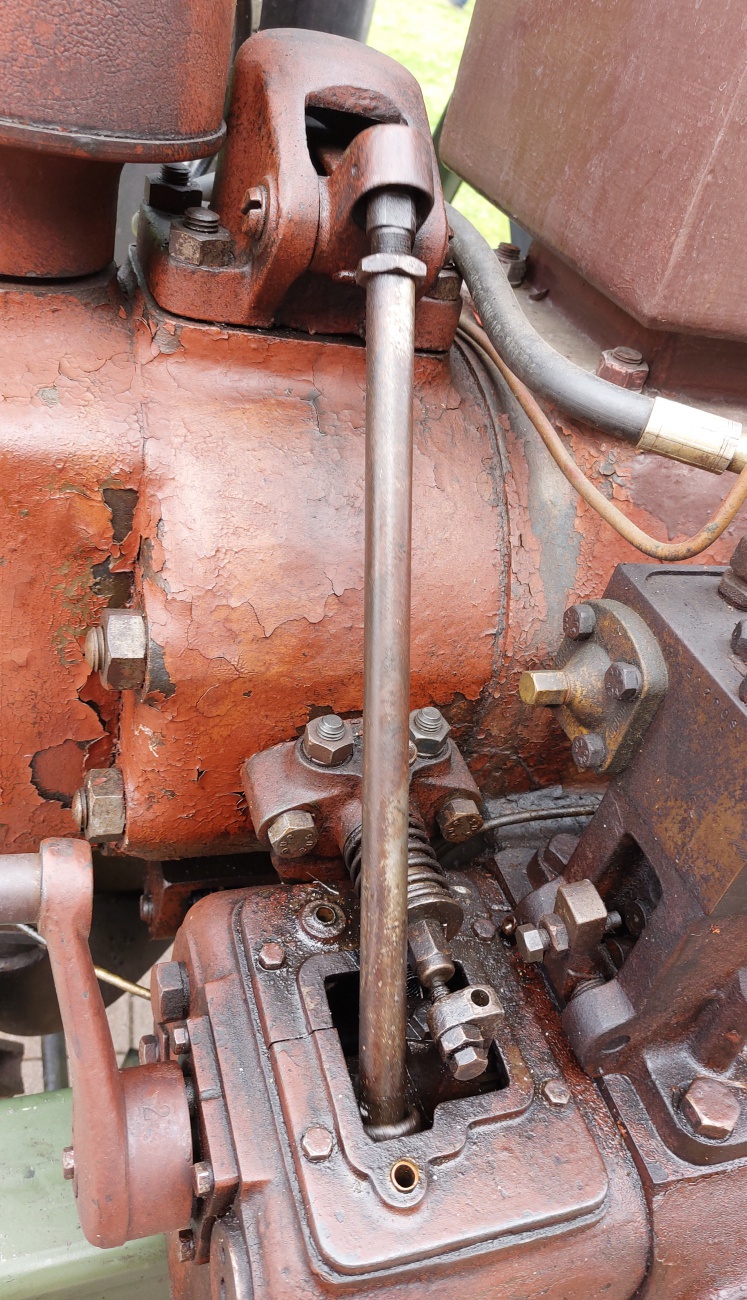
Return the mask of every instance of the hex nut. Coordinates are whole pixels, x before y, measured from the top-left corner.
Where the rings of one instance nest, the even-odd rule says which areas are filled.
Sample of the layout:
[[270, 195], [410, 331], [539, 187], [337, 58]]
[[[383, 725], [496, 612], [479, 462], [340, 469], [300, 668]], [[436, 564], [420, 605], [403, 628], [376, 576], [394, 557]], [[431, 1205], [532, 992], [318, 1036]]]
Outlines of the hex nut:
[[145, 682], [147, 667], [147, 625], [142, 613], [134, 609], [109, 609], [102, 612], [99, 625], [88, 630], [85, 643], [85, 657], [92, 671], [98, 671], [103, 686], [107, 689], [121, 691], [141, 688]]
[[444, 267], [439, 273], [435, 283], [428, 292], [427, 297], [434, 300], [451, 302], [461, 300], [462, 277], [454, 267]]
[[446, 745], [451, 729], [449, 724], [437, 708], [429, 706], [411, 711], [409, 722], [409, 729], [410, 739], [415, 746], [420, 757], [434, 757], [441, 753]]
[[158, 1038], [152, 1034], [148, 1034], [141, 1037], [139, 1044], [138, 1053], [139, 1061], [141, 1065], [157, 1064], [160, 1059], [160, 1046]]
[[103, 769], [92, 769], [85, 775], [83, 787], [74, 795], [71, 809], [74, 821], [90, 843], [108, 843], [120, 840], [125, 830], [126, 811], [122, 773], [116, 768]]
[[697, 1135], [713, 1141], [723, 1141], [730, 1137], [741, 1115], [741, 1107], [735, 1092], [729, 1085], [717, 1079], [706, 1077], [700, 1077], [693, 1080], [680, 1102], [680, 1111]]
[[169, 1043], [174, 1056], [186, 1055], [190, 1052], [191, 1046], [189, 1032], [185, 1025], [169, 1027]]
[[274, 971], [280, 969], [285, 962], [285, 951], [282, 945], [276, 942], [269, 941], [263, 944], [257, 955], [257, 962], [260, 967], [267, 971]]
[[164, 175], [165, 167], [160, 173], [147, 176], [145, 181], [144, 202], [159, 211], [174, 215], [181, 215], [189, 207], [201, 204], [203, 196], [199, 185], [192, 183], [187, 171], [180, 184]]
[[454, 1078], [459, 1081], [467, 1081], [475, 1078], [485, 1072], [488, 1062], [488, 1055], [485, 1048], [469, 1045], [461, 1048], [450, 1057], [448, 1063], [449, 1070]]
[[574, 762], [579, 769], [584, 770], [590, 769], [595, 770], [601, 768], [606, 760], [607, 754], [606, 745], [602, 736], [597, 733], [591, 732], [577, 736], [573, 740], [571, 746], [571, 754]]
[[470, 985], [464, 988], [453, 991], [433, 1002], [428, 1009], [427, 1020], [433, 1039], [438, 1042], [442, 1041], [445, 1034], [453, 1028], [474, 1025], [484, 1039], [492, 1039], [504, 1015], [504, 1009], [494, 989], [488, 985]]
[[68, 1181], [74, 1179], [75, 1169], [74, 1149], [71, 1145], [63, 1149], [61, 1160], [63, 1179]]
[[649, 367], [638, 350], [620, 346], [602, 352], [596, 371], [597, 376], [618, 386], [640, 392], [645, 384], [649, 373]]
[[563, 618], [563, 631], [568, 638], [574, 640], [585, 640], [592, 636], [596, 628], [596, 615], [592, 606], [584, 603], [571, 605], [565, 612]]
[[569, 950], [569, 938], [567, 929], [561, 918], [554, 913], [542, 915], [538, 923], [538, 927], [542, 934], [547, 936], [550, 945], [546, 950], [562, 955]]
[[604, 681], [607, 695], [616, 701], [628, 703], [633, 702], [641, 693], [643, 682], [641, 671], [634, 665], [623, 661], [614, 661], [606, 671]]
[[326, 767], [337, 766], [351, 759], [354, 748], [354, 739], [351, 725], [333, 713], [311, 720], [305, 727], [302, 743], [303, 752], [308, 759]]
[[312, 815], [302, 810], [291, 810], [277, 817], [269, 827], [268, 836], [271, 848], [275, 854], [282, 857], [297, 858], [307, 854], [316, 846], [318, 835]]
[[333, 1138], [329, 1131], [321, 1125], [312, 1125], [304, 1134], [301, 1140], [301, 1148], [306, 1159], [313, 1163], [323, 1161], [331, 1155], [333, 1148]]
[[731, 639], [731, 649], [733, 654], [743, 661], [747, 663], [747, 619], [738, 621], [734, 628]]
[[539, 963], [543, 961], [546, 947], [549, 947], [549, 938], [543, 935], [537, 926], [530, 924], [522, 924], [517, 927], [515, 931], [518, 952], [521, 959], [527, 963]]
[[471, 929], [474, 936], [484, 942], [488, 942], [493, 939], [497, 931], [496, 923], [489, 916], [478, 916], [473, 919]]
[[455, 797], [447, 800], [437, 814], [437, 820], [444, 839], [452, 843], [460, 843], [464, 842], [480, 831], [484, 822], [478, 807], [474, 800], [461, 797]]
[[519, 684], [519, 694], [522, 702], [530, 706], [544, 706], [553, 707], [561, 705], [567, 700], [571, 688], [569, 678], [565, 672], [553, 670], [533, 670], [522, 673]]
[[165, 1024], [185, 1019], [189, 1012], [190, 994], [188, 975], [184, 963], [177, 961], [157, 963], [153, 968], [151, 979], [151, 995], [156, 1021]]
[[582, 879], [559, 887], [556, 895], [555, 912], [566, 928], [569, 946], [573, 952], [590, 950], [600, 943], [604, 935], [607, 922], [607, 908], [592, 881], [588, 879]]
[[439, 1037], [438, 1042], [439, 1048], [444, 1059], [467, 1045], [482, 1046], [483, 1039], [479, 1029], [473, 1022], [458, 1024], [447, 1030]]
[[193, 1189], [196, 1197], [201, 1198], [209, 1196], [212, 1192], [215, 1185], [212, 1167], [208, 1161], [198, 1161], [193, 1167]]
[[228, 265], [232, 259], [232, 238], [228, 231], [219, 225], [215, 230], [200, 230], [190, 229], [187, 223], [189, 212], [194, 209], [188, 209], [184, 217], [176, 219], [171, 225], [169, 241], [169, 255], [178, 260], [200, 267], [220, 267]]
[[545, 1101], [553, 1108], [562, 1108], [570, 1102], [571, 1098], [571, 1092], [564, 1080], [558, 1077], [554, 1077], [544, 1081], [541, 1086], [540, 1092]]

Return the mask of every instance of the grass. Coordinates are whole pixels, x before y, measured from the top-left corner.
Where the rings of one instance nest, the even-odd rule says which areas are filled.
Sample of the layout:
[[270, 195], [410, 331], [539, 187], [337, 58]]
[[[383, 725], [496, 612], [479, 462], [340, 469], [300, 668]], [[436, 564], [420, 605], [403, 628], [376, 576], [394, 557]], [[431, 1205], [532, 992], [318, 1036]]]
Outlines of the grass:
[[[472, 3], [461, 9], [444, 0], [381, 0], [376, 0], [368, 43], [401, 62], [420, 82], [431, 127], [435, 127], [449, 99], [469, 27]], [[505, 215], [467, 185], [461, 185], [454, 205], [471, 220], [493, 246], [509, 237], [509, 223]]]

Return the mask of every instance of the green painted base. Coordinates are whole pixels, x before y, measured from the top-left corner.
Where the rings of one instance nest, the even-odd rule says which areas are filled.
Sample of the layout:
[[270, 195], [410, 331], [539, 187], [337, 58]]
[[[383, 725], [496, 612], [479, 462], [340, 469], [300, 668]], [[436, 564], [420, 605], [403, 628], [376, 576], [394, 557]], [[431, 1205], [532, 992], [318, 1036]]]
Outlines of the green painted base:
[[71, 1183], [62, 1180], [61, 1151], [71, 1140], [71, 1091], [62, 1091], [0, 1101], [0, 1295], [3, 1300], [128, 1300], [168, 1300], [170, 1291], [164, 1238], [154, 1237], [107, 1251], [92, 1246], [85, 1240], [78, 1221]]

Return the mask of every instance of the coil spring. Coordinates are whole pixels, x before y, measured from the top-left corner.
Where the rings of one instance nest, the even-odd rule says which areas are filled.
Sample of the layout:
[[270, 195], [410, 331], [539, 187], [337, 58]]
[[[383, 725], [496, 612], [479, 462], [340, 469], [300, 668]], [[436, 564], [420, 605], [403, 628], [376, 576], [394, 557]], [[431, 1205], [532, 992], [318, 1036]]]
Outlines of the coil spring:
[[[409, 815], [408, 844], [408, 905], [433, 903], [437, 904], [447, 891], [441, 876], [441, 870], [434, 850], [428, 838], [425, 826], [419, 815], [411, 811]], [[345, 864], [356, 891], [360, 892], [361, 854], [362, 827], [358, 826], [349, 836], [343, 850]]]

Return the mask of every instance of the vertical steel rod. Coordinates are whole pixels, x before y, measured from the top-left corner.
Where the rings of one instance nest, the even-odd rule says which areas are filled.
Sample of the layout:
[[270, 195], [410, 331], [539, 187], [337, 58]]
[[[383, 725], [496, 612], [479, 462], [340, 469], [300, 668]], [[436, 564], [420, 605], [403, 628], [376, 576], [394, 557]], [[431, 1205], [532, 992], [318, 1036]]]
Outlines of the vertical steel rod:
[[[360, 1072], [363, 1105], [370, 1131], [400, 1123], [406, 1117], [405, 1058], [407, 951], [407, 857], [409, 786], [409, 706], [414, 323], [415, 285], [409, 274], [391, 273], [372, 274], [367, 284], [367, 371], [366, 408], [364, 668], [361, 919]], [[399, 245], [404, 236], [408, 250], [411, 236], [399, 230]]]

